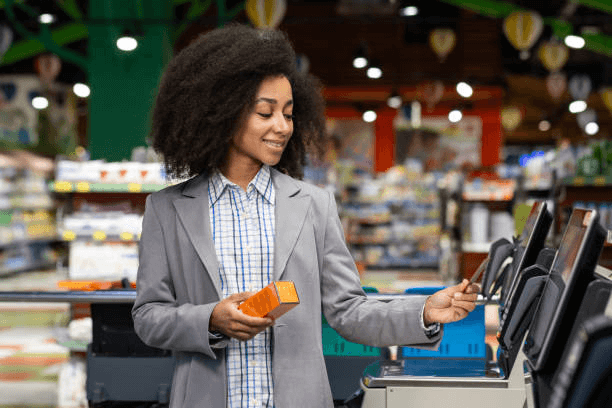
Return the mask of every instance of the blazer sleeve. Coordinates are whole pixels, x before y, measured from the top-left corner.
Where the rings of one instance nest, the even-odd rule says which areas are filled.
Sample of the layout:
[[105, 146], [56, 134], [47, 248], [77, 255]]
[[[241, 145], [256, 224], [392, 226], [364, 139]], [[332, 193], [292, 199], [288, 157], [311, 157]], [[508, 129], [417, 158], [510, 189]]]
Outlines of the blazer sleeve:
[[386, 302], [367, 298], [363, 291], [354, 261], [347, 247], [335, 200], [330, 192], [327, 202], [324, 231], [320, 272], [322, 304], [323, 312], [330, 325], [341, 335], [349, 341], [380, 347], [395, 345], [406, 345], [431, 349], [438, 348], [442, 332], [430, 338], [426, 334], [422, 325], [421, 312], [426, 296], [407, 296]]
[[219, 351], [216, 343], [220, 341], [208, 333], [210, 315], [217, 302], [202, 305], [186, 304], [179, 305], [176, 298], [165, 245], [164, 232], [154, 205], [153, 194], [147, 197], [140, 243], [139, 244], [139, 266], [137, 276], [137, 296], [132, 311], [135, 331], [145, 344], [158, 348], [182, 351], [198, 352], [203, 353], [213, 359], [217, 358]]

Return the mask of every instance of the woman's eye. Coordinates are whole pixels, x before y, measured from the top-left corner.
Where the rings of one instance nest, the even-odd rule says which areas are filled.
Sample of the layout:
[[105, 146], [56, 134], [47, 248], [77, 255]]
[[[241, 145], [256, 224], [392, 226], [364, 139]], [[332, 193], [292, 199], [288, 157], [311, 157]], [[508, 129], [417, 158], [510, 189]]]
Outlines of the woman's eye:
[[285, 114], [285, 118], [290, 121], [293, 121], [294, 119], [294, 115], [290, 114]]
[[269, 118], [273, 115], [270, 113], [271, 114], [262, 113], [258, 113], [258, 115], [264, 118]]

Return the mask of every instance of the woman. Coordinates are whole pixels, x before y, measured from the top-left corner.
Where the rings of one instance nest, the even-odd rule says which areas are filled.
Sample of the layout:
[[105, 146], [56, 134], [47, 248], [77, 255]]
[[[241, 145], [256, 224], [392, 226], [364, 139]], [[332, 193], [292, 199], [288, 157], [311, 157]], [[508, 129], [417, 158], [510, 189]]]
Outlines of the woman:
[[[296, 71], [294, 51], [283, 32], [268, 30], [264, 31], [234, 24], [205, 34], [173, 58], [163, 75], [153, 114], [152, 141], [157, 151], [162, 154], [169, 172], [175, 176], [193, 176], [190, 180], [150, 195], [147, 200], [140, 245], [140, 262], [133, 316], [137, 334], [150, 346], [173, 350], [176, 360], [171, 396], [171, 407], [333, 407], [322, 351], [321, 310], [332, 327], [349, 340], [375, 346], [406, 344], [435, 347], [441, 338], [440, 324], [461, 319], [473, 309], [478, 287], [466, 282], [428, 297], [401, 298], [387, 303], [368, 299], [362, 291], [356, 267], [347, 249], [333, 196], [324, 190], [300, 181], [307, 148], [321, 146], [325, 141], [323, 103], [315, 80]], [[294, 280], [301, 304], [276, 320], [246, 316], [237, 306], [254, 292], [277, 280]]]

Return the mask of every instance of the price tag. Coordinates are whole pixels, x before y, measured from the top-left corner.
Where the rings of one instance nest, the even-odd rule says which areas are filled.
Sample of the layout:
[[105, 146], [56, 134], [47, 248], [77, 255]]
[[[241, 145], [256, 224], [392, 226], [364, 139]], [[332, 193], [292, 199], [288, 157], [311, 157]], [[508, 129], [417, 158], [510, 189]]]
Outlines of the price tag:
[[142, 186], [141, 184], [133, 183], [129, 183], [128, 186], [128, 191], [132, 193], [138, 193], [142, 191]]
[[76, 191], [78, 192], [85, 193], [90, 191], [91, 189], [90, 184], [87, 182], [80, 182], [76, 184]]
[[56, 181], [54, 184], [54, 190], [57, 192], [71, 192], [72, 190], [72, 184], [71, 182], [61, 181]]
[[102, 241], [106, 239], [106, 233], [102, 231], [97, 231], [93, 233], [93, 239], [97, 241]]
[[583, 186], [585, 182], [585, 181], [584, 177], [575, 177], [573, 180], [573, 184], [579, 186]]
[[64, 241], [73, 241], [75, 238], [76, 240], [76, 235], [73, 231], [67, 230], [65, 230], [62, 235]]
[[120, 234], [120, 239], [124, 241], [129, 241], [133, 240], [134, 236], [132, 233], [128, 232], [124, 232]]
[[602, 186], [606, 184], [606, 178], [603, 176], [596, 176], [593, 181], [594, 185], [598, 186]]

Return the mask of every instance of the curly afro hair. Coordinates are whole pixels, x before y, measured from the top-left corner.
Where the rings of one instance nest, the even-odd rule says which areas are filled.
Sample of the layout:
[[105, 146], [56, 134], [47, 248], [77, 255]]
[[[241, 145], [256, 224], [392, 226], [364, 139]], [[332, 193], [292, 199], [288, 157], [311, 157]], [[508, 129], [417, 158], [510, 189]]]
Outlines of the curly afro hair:
[[154, 149], [163, 156], [168, 174], [177, 177], [192, 176], [221, 167], [226, 157], [231, 140], [246, 114], [253, 108], [258, 87], [268, 77], [285, 76], [292, 86], [294, 106], [294, 131], [276, 168], [296, 178], [302, 178], [307, 152], [321, 153], [326, 139], [323, 99], [321, 95], [319, 82], [312, 76], [303, 74], [297, 70], [295, 53], [287, 37], [283, 32], [275, 30], [262, 30], [239, 24], [231, 24], [202, 35], [173, 58], [163, 74], [153, 110], [151, 136]]

